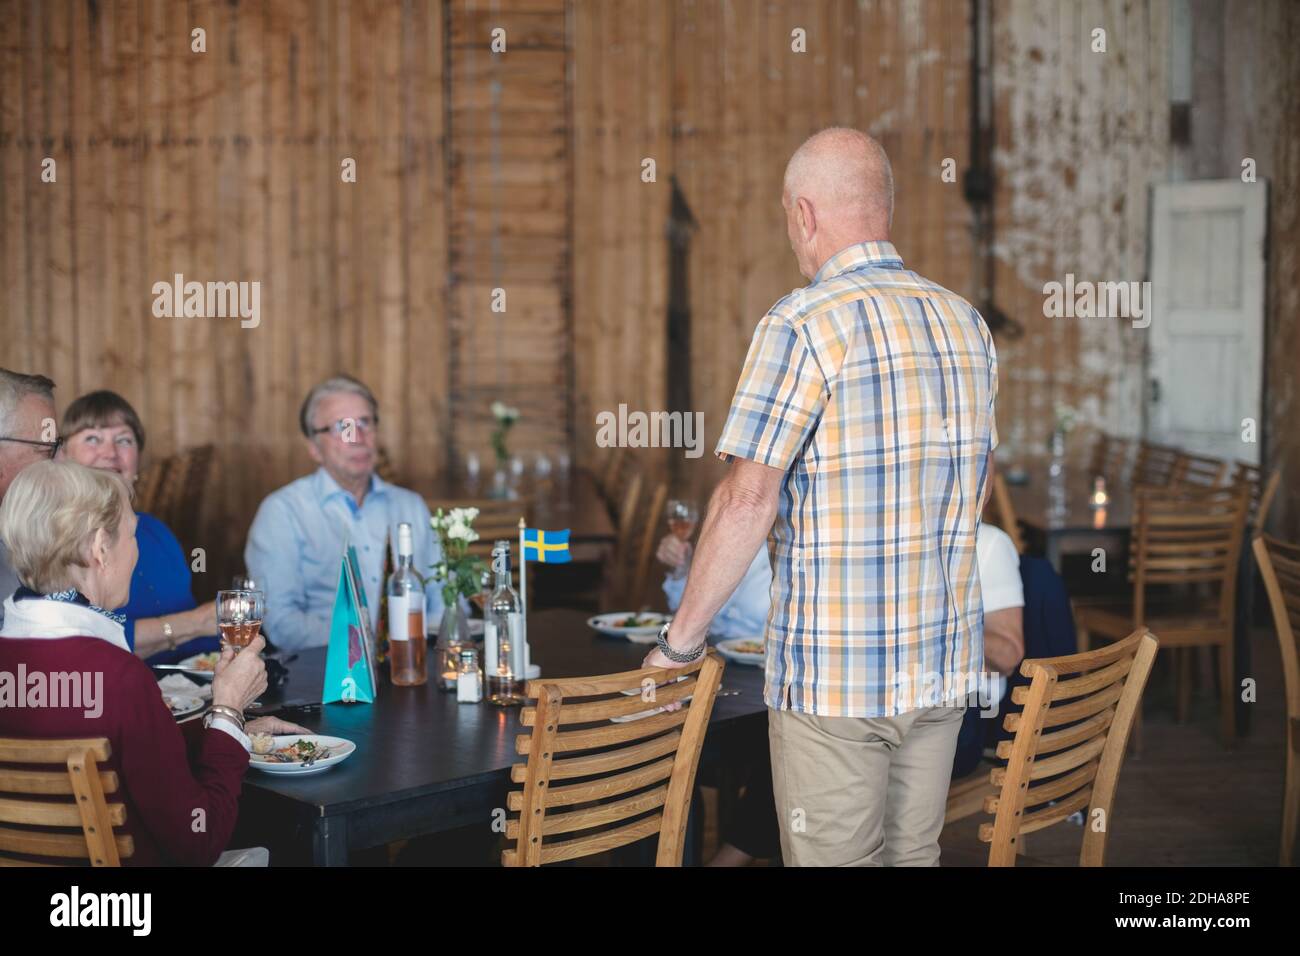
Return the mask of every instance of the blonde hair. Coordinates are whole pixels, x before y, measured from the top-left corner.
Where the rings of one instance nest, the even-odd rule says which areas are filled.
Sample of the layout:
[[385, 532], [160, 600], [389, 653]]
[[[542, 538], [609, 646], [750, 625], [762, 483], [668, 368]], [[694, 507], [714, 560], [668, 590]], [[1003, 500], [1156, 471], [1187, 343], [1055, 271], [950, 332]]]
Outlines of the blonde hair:
[[76, 586], [70, 568], [88, 566], [87, 553], [96, 532], [102, 528], [115, 543], [127, 500], [125, 484], [113, 472], [86, 467], [71, 461], [40, 461], [21, 470], [0, 502], [0, 537], [8, 547], [10, 563], [24, 585], [44, 595]]

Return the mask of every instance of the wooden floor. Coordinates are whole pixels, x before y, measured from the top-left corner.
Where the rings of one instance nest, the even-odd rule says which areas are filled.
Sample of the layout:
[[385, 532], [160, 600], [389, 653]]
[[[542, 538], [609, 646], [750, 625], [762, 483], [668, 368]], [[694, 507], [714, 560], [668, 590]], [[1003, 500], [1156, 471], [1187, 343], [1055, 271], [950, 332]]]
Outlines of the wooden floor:
[[[1278, 861], [1285, 732], [1285, 706], [1280, 655], [1272, 627], [1255, 630], [1253, 656], [1258, 684], [1250, 735], [1238, 738], [1234, 750], [1224, 749], [1218, 736], [1217, 709], [1208, 677], [1202, 676], [1187, 723], [1179, 726], [1173, 718], [1172, 683], [1164, 666], [1153, 672], [1144, 703], [1144, 749], [1141, 757], [1129, 756], [1121, 771], [1107, 851], [1107, 866], [1276, 866]], [[981, 814], [949, 825], [941, 839], [944, 866], [985, 865], [988, 847], [977, 840], [978, 824], [992, 818]], [[1077, 865], [1082, 829], [1067, 822], [1027, 837], [1028, 855], [1049, 865]]]

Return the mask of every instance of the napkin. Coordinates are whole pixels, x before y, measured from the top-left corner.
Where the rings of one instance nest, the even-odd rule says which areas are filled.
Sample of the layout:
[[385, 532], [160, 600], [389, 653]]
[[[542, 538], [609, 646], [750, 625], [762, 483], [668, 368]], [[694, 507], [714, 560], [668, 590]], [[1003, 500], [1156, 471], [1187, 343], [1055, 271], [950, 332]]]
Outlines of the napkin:
[[166, 696], [187, 696], [198, 697], [204, 700], [211, 700], [211, 683], [200, 683], [193, 681], [183, 674], [171, 673], [159, 680], [158, 684], [162, 693]]

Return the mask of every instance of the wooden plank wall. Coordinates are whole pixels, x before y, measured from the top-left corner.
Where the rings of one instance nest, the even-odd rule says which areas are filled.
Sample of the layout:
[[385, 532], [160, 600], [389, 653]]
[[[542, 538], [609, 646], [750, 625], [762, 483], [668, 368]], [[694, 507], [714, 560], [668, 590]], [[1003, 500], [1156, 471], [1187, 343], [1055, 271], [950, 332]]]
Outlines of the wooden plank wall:
[[[570, 190], [571, 174], [566, 0], [452, 0], [448, 9], [450, 53], [447, 87], [449, 121], [450, 275], [449, 321], [451, 333], [451, 453], [458, 466], [472, 450], [490, 467], [491, 404], [497, 399], [520, 408], [523, 418], [511, 435], [511, 451], [525, 454], [568, 444], [571, 427]], [[493, 30], [504, 30], [505, 51], [492, 52]], [[493, 311], [496, 289], [504, 291], [504, 311]]]
[[[160, 454], [211, 441], [220, 449], [200, 545], [212, 555], [200, 591], [214, 590], [241, 561], [244, 536], [257, 504], [267, 492], [310, 469], [296, 424], [298, 406], [310, 384], [339, 369], [368, 380], [380, 396], [388, 450], [400, 474], [427, 479], [441, 469], [445, 457], [448, 384], [443, 74], [444, 24], [439, 0], [357, 0], [351, 3], [130, 0], [36, 0], [0, 6], [0, 280], [0, 336], [4, 366], [50, 374], [58, 384], [60, 405], [93, 388], [114, 388], [136, 405], [148, 429], [148, 452]], [[177, 273], [189, 280], [261, 281], [261, 325], [246, 329], [235, 319], [154, 318], [152, 285]], [[40, 183], [41, 158], [57, 159], [58, 183]], [[342, 158], [357, 160], [357, 183], [341, 182]], [[206, 29], [207, 53], [191, 52], [191, 29]]]
[[[579, 455], [595, 459], [593, 410], [664, 409], [664, 374], [680, 373], [663, 354], [668, 173], [675, 172], [698, 224], [691, 246], [692, 397], [705, 417], [705, 457], [695, 461], [670, 453], [676, 489], [704, 494], [723, 472], [712, 455], [754, 327], [771, 304], [803, 282], [789, 249], [780, 198], [785, 162], [806, 136], [828, 125], [855, 125], [880, 137], [894, 162], [897, 198], [894, 238], [908, 265], [961, 292], [970, 286], [973, 262], [970, 214], [959, 185], [940, 182], [942, 159], [953, 156], [963, 169], [967, 160], [968, 19], [965, 1], [867, 3], [815, 0], [777, 4], [755, 0], [676, 0], [661, 5], [616, 1], [576, 5], [576, 99], [575, 325], [580, 373], [576, 439]], [[656, 155], [659, 181], [650, 187], [640, 181], [639, 157]], [[806, 53], [792, 50], [793, 30], [806, 31]]]
[[[1001, 309], [1025, 326], [1022, 338], [999, 340], [1001, 435], [1007, 457], [1045, 449], [1054, 425], [1054, 407], [1065, 404], [1079, 410], [1080, 418], [1122, 435], [1139, 436], [1142, 427], [1145, 333], [1120, 320], [1045, 319], [1043, 283], [1063, 280], [1067, 273], [1089, 280], [1140, 280], [1146, 277], [1148, 187], [1169, 178], [1168, 11], [1165, 3], [1118, 3], [1102, 0], [1065, 4], [1014, 0], [993, 5], [996, 203], [995, 212], [996, 298]], [[1072, 455], [1086, 456], [1094, 433], [1082, 429], [1070, 438]], [[1094, 27], [1107, 30], [1107, 52], [1099, 55], [1089, 48]]]

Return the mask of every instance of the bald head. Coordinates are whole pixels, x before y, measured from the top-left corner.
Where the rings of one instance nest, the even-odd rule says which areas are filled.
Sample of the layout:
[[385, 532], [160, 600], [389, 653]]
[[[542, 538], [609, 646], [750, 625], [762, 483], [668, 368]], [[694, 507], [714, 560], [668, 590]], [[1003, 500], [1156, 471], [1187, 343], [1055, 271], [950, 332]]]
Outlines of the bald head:
[[[879, 141], [857, 130], [835, 126], [818, 132], [803, 143], [788, 162], [784, 179], [783, 200], [790, 223], [792, 245], [807, 275], [805, 256], [821, 259], [816, 266], [841, 249], [858, 242], [888, 240], [893, 208], [893, 175], [888, 158]], [[800, 251], [801, 240], [807, 249]]]

